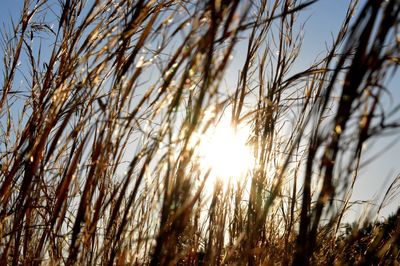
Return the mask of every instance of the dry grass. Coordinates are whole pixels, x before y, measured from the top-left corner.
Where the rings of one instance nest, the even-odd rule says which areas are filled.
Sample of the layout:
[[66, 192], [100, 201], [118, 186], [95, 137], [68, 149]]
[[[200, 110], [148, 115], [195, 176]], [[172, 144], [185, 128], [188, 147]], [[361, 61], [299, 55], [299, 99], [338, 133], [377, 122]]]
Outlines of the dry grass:
[[[302, 49], [302, 36], [297, 16], [316, 1], [289, 0], [231, 1], [108, 0], [80, 1], [25, 0], [20, 19], [2, 31], [3, 73], [0, 103], [0, 263], [14, 265], [102, 264], [199, 265], [262, 265], [277, 264], [289, 265], [366, 263], [357, 247], [374, 256], [374, 263], [395, 263], [399, 256], [399, 217], [392, 218], [390, 228], [378, 224], [368, 239], [354, 228], [354, 234], [342, 236], [343, 218], [352, 204], [350, 200], [366, 142], [382, 133], [398, 129], [397, 106], [390, 110], [381, 106], [384, 95], [390, 93], [387, 85], [399, 63], [399, 1], [368, 0], [361, 6], [357, 17], [353, 17], [358, 1], [352, 1], [338, 34], [324, 56], [295, 74], [293, 67]], [[249, 172], [236, 183], [215, 185], [213, 192], [204, 190], [211, 175], [196, 158], [196, 136], [210, 127], [222, 116], [227, 117], [235, 128], [247, 123], [252, 129], [247, 142], [253, 148], [255, 161]], [[225, 90], [224, 86], [231, 57], [238, 53], [246, 54], [233, 89]], [[394, 197], [398, 185], [396, 180], [386, 194], [384, 202]]]

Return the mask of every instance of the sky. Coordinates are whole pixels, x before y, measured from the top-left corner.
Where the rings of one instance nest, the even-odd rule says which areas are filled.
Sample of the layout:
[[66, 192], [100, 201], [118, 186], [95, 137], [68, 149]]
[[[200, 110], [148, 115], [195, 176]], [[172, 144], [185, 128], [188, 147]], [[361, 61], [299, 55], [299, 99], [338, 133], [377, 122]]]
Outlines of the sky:
[[[374, 158], [367, 166], [361, 167], [352, 196], [351, 201], [358, 201], [362, 202], [374, 199], [379, 204], [382, 197], [391, 182], [400, 172], [400, 165], [398, 159], [400, 148], [400, 141], [399, 134], [392, 136], [381, 137], [367, 143], [362, 161], [368, 161]], [[319, 0], [303, 12], [298, 19], [299, 22], [305, 23], [304, 34], [304, 39], [299, 58], [297, 63], [294, 67], [294, 71], [299, 70], [303, 70], [314, 62], [318, 55], [322, 56], [326, 50], [326, 47], [330, 47], [341, 25], [346, 13], [349, 0]], [[387, 96], [384, 100], [386, 107], [394, 107], [396, 103], [400, 103], [400, 90], [395, 88], [396, 84], [400, 84], [400, 75], [396, 75], [394, 79], [390, 82], [389, 89], [393, 92], [393, 103]], [[366, 207], [371, 205], [355, 205], [347, 215], [344, 221], [349, 221], [358, 220], [364, 213]], [[381, 219], [395, 212], [399, 204], [395, 200], [389, 205], [380, 211], [380, 215], [376, 218]], [[362, 0], [356, 10], [356, 16], [365, 1]], [[237, 60], [243, 62], [243, 58]], [[396, 199], [400, 200], [400, 196]]]
[[[374, 158], [367, 166], [361, 168], [358, 179], [356, 182], [352, 200], [357, 200], [364, 201], [377, 197], [379, 204], [381, 198], [390, 184], [390, 183], [400, 171], [399, 157], [400, 145], [399, 133], [393, 136], [383, 137], [367, 143], [366, 150], [362, 159], [364, 161]], [[338, 31], [341, 21], [345, 14], [347, 0], [324, 0], [318, 2], [312, 9], [310, 18], [307, 23], [306, 34], [310, 35], [305, 39], [304, 48], [311, 54], [315, 54], [315, 51], [324, 45], [320, 40], [328, 40], [331, 38], [329, 32], [325, 31], [328, 27], [334, 33]], [[399, 90], [395, 86], [400, 83], [399, 74], [390, 82], [389, 89], [394, 92], [393, 97], [392, 109], [396, 102], [400, 103], [400, 97]], [[398, 202], [394, 201], [382, 210], [379, 218], [385, 217], [395, 211], [398, 206]], [[353, 219], [357, 219], [364, 209], [364, 206], [352, 210], [348, 218]], [[385, 104], [391, 105], [390, 100], [386, 97]], [[396, 200], [400, 200], [399, 196]]]
[[0, 9], [0, 21], [3, 28], [4, 23], [7, 25], [11, 16], [14, 20], [15, 19], [19, 18], [19, 13], [22, 9], [23, 5], [23, 0], [2, 0], [2, 6]]
[[[380, 200], [391, 182], [400, 171], [399, 157], [400, 145], [399, 133], [393, 136], [383, 137], [367, 143], [366, 150], [362, 159], [364, 161], [374, 158], [367, 166], [361, 168], [358, 179], [356, 182], [352, 200], [366, 201], [376, 197]], [[313, 7], [308, 9], [306, 13], [310, 14], [305, 31], [305, 40], [303, 45], [304, 53], [303, 61], [313, 60], [313, 55], [317, 54], [319, 50], [323, 51], [325, 45], [324, 41], [330, 41], [337, 32], [346, 13], [346, 7], [349, 0], [319, 0]], [[393, 104], [387, 97], [384, 102], [393, 108], [395, 103], [400, 103], [400, 94], [396, 84], [400, 84], [400, 79], [398, 73], [395, 78], [390, 82], [389, 88], [393, 93]], [[395, 201], [381, 211], [379, 218], [385, 217], [395, 211], [399, 204]], [[349, 214], [348, 220], [358, 219], [364, 210], [364, 206], [360, 206], [354, 209]], [[362, 5], [365, 1], [360, 1]], [[361, 5], [356, 10], [360, 10]], [[396, 200], [400, 200], [399, 196]]]
[[[326, 44], [331, 44], [333, 39], [337, 32], [345, 15], [349, 0], [320, 0], [307, 9], [301, 16], [299, 20], [306, 23], [304, 34], [304, 42], [302, 48], [302, 52], [297, 67], [301, 68], [301, 65], [308, 66], [315, 60], [316, 55], [321, 54], [325, 51]], [[396, 141], [399, 137], [382, 137], [375, 141], [375, 144], [369, 143], [368, 148], [367, 155], [375, 154], [379, 156], [366, 166], [362, 168], [353, 194], [352, 200], [367, 200], [377, 195], [382, 195], [395, 175], [400, 173], [400, 167], [398, 159], [398, 153], [400, 150], [400, 141]], [[1, 0], [0, 21], [1, 28], [6, 27], [10, 30], [10, 17], [17, 23], [23, 4], [23, 0]], [[381, 212], [381, 216], [386, 216], [394, 211], [397, 205], [393, 203]], [[360, 216], [362, 209], [355, 210], [351, 211], [349, 219], [356, 219]], [[400, 84], [400, 80], [398, 76], [392, 81], [391, 85]], [[395, 93], [393, 96], [395, 100], [400, 100], [400, 95]], [[240, 53], [236, 59], [240, 61]], [[369, 158], [368, 156], [363, 158], [365, 160]], [[386, 102], [390, 105], [390, 100]]]

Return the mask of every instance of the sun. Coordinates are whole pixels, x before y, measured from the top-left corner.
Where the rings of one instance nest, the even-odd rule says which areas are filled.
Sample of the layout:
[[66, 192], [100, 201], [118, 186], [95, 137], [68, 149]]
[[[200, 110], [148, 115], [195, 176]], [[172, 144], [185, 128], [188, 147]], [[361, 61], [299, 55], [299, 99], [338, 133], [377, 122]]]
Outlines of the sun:
[[200, 166], [204, 171], [210, 170], [210, 175], [211, 179], [217, 179], [223, 181], [229, 179], [237, 179], [243, 177], [251, 168], [254, 162], [254, 158], [251, 147], [246, 143], [250, 134], [250, 129], [245, 126], [233, 128], [228, 121], [224, 120], [208, 129], [206, 133], [201, 135], [198, 147], [198, 158]]

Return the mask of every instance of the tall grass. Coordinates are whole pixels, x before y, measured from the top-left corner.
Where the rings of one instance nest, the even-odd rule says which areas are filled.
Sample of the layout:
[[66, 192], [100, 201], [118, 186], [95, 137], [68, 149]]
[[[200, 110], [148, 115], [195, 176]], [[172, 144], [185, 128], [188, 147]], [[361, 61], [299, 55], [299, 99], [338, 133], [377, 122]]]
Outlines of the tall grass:
[[[317, 57], [313, 64], [296, 71], [302, 48], [302, 26], [297, 17], [317, 1], [287, 0], [234, 1], [66, 0], [25, 0], [20, 18], [2, 30], [3, 72], [0, 105], [1, 132], [0, 137], [0, 263], [15, 265], [102, 264], [199, 265], [345, 264], [353, 253], [352, 263], [369, 263], [353, 248], [367, 240], [366, 250], [375, 254], [381, 263], [399, 261], [399, 230], [390, 231], [389, 237], [379, 238], [379, 228], [367, 238], [342, 236], [343, 220], [352, 203], [351, 194], [355, 186], [365, 143], [385, 132], [395, 132], [398, 126], [398, 107], [382, 107], [383, 99], [391, 93], [387, 87], [397, 68], [399, 60], [399, 44], [398, 35], [400, 3], [394, 0], [351, 1], [340, 29], [324, 55]], [[227, 118], [235, 129], [247, 124], [251, 129], [247, 142], [254, 154], [254, 163], [245, 176], [215, 183], [210, 190], [213, 169], [205, 169], [196, 155], [199, 147], [198, 137], [216, 124], [223, 117]], [[238, 61], [240, 70], [233, 83], [230, 63]], [[397, 193], [397, 177], [385, 197], [386, 201]], [[399, 226], [399, 216], [392, 221]]]

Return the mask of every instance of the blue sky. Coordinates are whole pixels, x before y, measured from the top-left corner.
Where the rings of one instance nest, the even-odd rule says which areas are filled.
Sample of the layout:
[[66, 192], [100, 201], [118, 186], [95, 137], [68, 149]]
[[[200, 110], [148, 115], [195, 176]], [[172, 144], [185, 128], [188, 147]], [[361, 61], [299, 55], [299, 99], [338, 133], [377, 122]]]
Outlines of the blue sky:
[[19, 14], [22, 9], [23, 5], [23, 0], [2, 0], [2, 6], [0, 9], [0, 21], [2, 26], [4, 22], [5, 23], [8, 24], [9, 22], [9, 18], [12, 17], [16, 20], [19, 18]]
[[[304, 44], [303, 44], [299, 67], [301, 68], [301, 64], [307, 66], [315, 60], [315, 56], [324, 52], [326, 44], [331, 44], [333, 39], [337, 32], [345, 15], [349, 0], [321, 0], [307, 9], [300, 18], [300, 21], [306, 22]], [[396, 137], [385, 137], [377, 140], [373, 146], [369, 145], [369, 151], [364, 159], [368, 159], [370, 155], [375, 154], [380, 155], [371, 164], [361, 169], [360, 175], [353, 196], [353, 200], [367, 200], [376, 195], [383, 194], [388, 184], [387, 178], [392, 179], [396, 174], [400, 172], [400, 167], [398, 161], [398, 151], [400, 151], [400, 145], [398, 140], [396, 143]], [[5, 26], [10, 29], [9, 20], [11, 16], [16, 23], [18, 21], [20, 12], [23, 5], [23, 0], [1, 0], [2, 6], [0, 10], [0, 19], [1, 27]], [[397, 206], [395, 203], [382, 211], [382, 215], [389, 215]], [[394, 93], [394, 100], [400, 100], [399, 93]], [[398, 77], [390, 84], [393, 86], [400, 81]], [[360, 213], [354, 210], [353, 214], [355, 219]], [[238, 55], [239, 60], [241, 55]]]
[[[378, 196], [379, 200], [393, 179], [400, 171], [400, 165], [398, 159], [400, 148], [398, 133], [395, 136], [383, 137], [367, 144], [367, 149], [364, 154], [363, 160], [367, 160], [376, 157], [366, 166], [361, 168], [358, 180], [356, 183], [353, 195], [352, 200], [368, 200]], [[349, 0], [320, 0], [304, 14], [309, 14], [309, 16], [305, 30], [305, 38], [303, 46], [303, 59], [306, 64], [311, 62], [319, 51], [323, 51], [326, 42], [331, 43], [332, 38], [337, 32], [346, 13], [346, 7]], [[400, 83], [400, 79], [398, 74], [389, 84], [389, 88], [393, 93], [393, 102], [391, 107], [393, 108], [396, 102], [400, 103], [400, 94], [398, 89], [393, 86]], [[392, 213], [398, 207], [398, 203], [394, 202], [381, 211], [381, 216], [386, 216]], [[354, 209], [349, 215], [348, 219], [357, 219], [364, 207]], [[386, 97], [385, 103], [389, 108], [390, 102]], [[356, 10], [360, 10], [360, 5]], [[360, 1], [361, 5], [364, 1]]]

